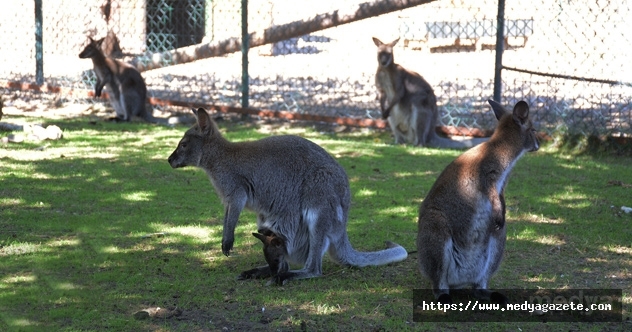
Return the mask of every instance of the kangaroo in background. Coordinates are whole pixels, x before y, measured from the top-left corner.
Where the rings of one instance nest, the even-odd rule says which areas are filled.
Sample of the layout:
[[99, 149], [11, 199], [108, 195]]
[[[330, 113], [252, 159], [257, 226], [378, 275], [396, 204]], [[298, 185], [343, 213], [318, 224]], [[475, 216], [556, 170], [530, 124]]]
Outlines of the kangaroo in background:
[[110, 30], [105, 37], [97, 41], [103, 53], [106, 57], [115, 58], [122, 58], [124, 55], [120, 46], [120, 42], [118, 38], [114, 32]]
[[167, 119], [160, 119], [153, 117], [152, 113], [147, 111], [146, 105], [147, 87], [140, 73], [137, 69], [130, 65], [121, 61], [107, 57], [103, 52], [101, 48], [105, 38], [96, 41], [89, 37], [89, 43], [78, 56], [81, 58], [89, 58], [92, 60], [97, 80], [95, 87], [95, 96], [100, 97], [104, 87], [108, 88], [109, 100], [116, 113], [116, 120], [129, 121], [134, 116], [140, 117], [150, 122], [167, 124]]
[[[371, 265], [381, 265], [404, 260], [407, 256], [406, 250], [398, 244], [377, 252], [359, 252], [353, 249], [349, 241], [346, 228], [351, 197], [348, 179], [345, 171], [325, 150], [313, 142], [297, 136], [274, 136], [251, 142], [230, 142], [224, 138], [206, 111], [201, 108], [196, 111], [197, 123], [186, 132], [175, 150], [168, 158], [171, 168], [194, 166], [205, 170], [225, 207], [223, 226], [222, 252], [228, 256], [233, 246], [235, 228], [242, 209], [247, 208], [257, 213], [257, 229], [267, 229], [281, 237], [285, 242], [288, 262], [293, 264], [302, 265], [301, 269], [284, 272], [277, 276], [277, 282], [282, 285], [289, 280], [322, 276], [322, 258], [326, 252], [340, 264], [361, 267]], [[260, 278], [272, 275], [268, 265], [242, 273], [239, 278]]]
[[485, 141], [487, 139], [474, 139], [457, 141], [441, 137], [436, 133], [436, 124], [438, 120], [439, 113], [436, 103], [436, 96], [431, 86], [422, 76], [395, 63], [394, 59], [393, 48], [399, 40], [399, 38], [387, 44], [374, 37], [373, 41], [378, 48], [378, 68], [376, 74], [375, 82], [377, 89], [382, 117], [388, 121], [394, 136], [396, 144], [409, 143], [414, 145], [444, 148], [465, 148], [474, 146]]
[[[251, 234], [263, 242], [263, 251], [265, 259], [268, 264], [272, 278], [271, 282], [277, 282], [275, 278], [289, 270], [289, 265], [285, 259], [286, 254], [287, 252], [284, 240], [269, 230], [265, 229]], [[256, 269], [246, 271], [242, 274], [245, 277], [256, 277], [260, 270]]]
[[419, 212], [417, 247], [420, 272], [431, 280], [435, 298], [442, 303], [451, 303], [450, 288], [473, 287], [475, 297], [494, 301], [503, 304], [508, 303], [508, 299], [502, 294], [487, 290], [489, 280], [499, 267], [503, 254], [506, 238], [504, 189], [511, 171], [517, 161], [525, 152], [536, 151], [540, 148], [534, 127], [529, 119], [529, 108], [526, 102], [521, 101], [516, 104], [512, 112], [508, 112], [497, 102], [488, 100], [499, 122], [495, 131], [489, 140], [465, 152], [445, 168], [439, 176], [422, 203]]

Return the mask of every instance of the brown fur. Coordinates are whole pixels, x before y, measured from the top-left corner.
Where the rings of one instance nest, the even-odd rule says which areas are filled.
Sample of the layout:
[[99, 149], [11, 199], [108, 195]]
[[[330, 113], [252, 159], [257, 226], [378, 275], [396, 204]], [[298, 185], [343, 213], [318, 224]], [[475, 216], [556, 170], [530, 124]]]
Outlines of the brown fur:
[[285, 244], [285, 242], [281, 237], [269, 230], [266, 229], [258, 231], [260, 232], [251, 234], [263, 242], [263, 251], [265, 259], [269, 266], [271, 275], [274, 278], [279, 275], [289, 271], [289, 265], [285, 258], [287, 254], [287, 250]]
[[487, 291], [488, 281], [498, 268], [503, 254], [506, 236], [504, 188], [512, 168], [520, 157], [526, 152], [538, 150], [539, 145], [532, 123], [528, 118], [529, 112], [528, 105], [523, 101], [516, 104], [512, 112], [507, 112], [497, 102], [489, 101], [499, 122], [490, 140], [465, 152], [445, 168], [432, 187], [420, 207], [417, 239], [419, 267], [422, 274], [430, 279], [436, 298], [445, 303], [451, 303], [449, 289], [471, 286], [475, 289], [475, 296], [490, 299], [502, 303], [507, 301], [503, 294]]
[[95, 87], [95, 96], [100, 97], [104, 87], [108, 87], [108, 94], [110, 102], [117, 115], [116, 119], [124, 121], [129, 121], [134, 116], [140, 117], [151, 122], [158, 122], [146, 109], [146, 102], [147, 90], [146, 85], [139, 71], [132, 66], [124, 62], [114, 59], [108, 57], [103, 53], [102, 48], [105, 38], [96, 41], [89, 37], [89, 42], [79, 55], [80, 58], [89, 58], [92, 60], [97, 80]]
[[123, 54], [122, 50], [120, 46], [120, 42], [118, 38], [114, 32], [110, 30], [104, 38], [98, 41], [103, 52], [107, 57], [116, 58], [122, 58]]

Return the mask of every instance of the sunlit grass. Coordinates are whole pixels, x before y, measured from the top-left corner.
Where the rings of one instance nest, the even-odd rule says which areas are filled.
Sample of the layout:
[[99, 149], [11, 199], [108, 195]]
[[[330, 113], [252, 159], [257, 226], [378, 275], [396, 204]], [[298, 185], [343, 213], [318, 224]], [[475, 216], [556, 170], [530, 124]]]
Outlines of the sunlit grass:
[[[0, 151], [0, 330], [84, 331], [347, 330], [379, 331], [448, 330], [578, 330], [577, 324], [529, 324], [499, 323], [437, 324], [412, 322], [411, 289], [431, 287], [419, 273], [414, 252], [407, 260], [392, 265], [359, 269], [340, 266], [327, 257], [323, 262], [324, 277], [290, 282], [284, 286], [266, 286], [267, 280], [236, 281], [238, 273], [264, 264], [261, 242], [249, 234], [256, 231], [254, 212], [243, 212], [236, 227], [234, 249], [228, 258], [221, 251], [224, 208], [203, 171], [191, 168], [173, 170], [166, 161], [187, 127], [170, 128], [140, 123], [90, 123], [84, 119], [55, 122], [64, 130], [64, 139], [40, 144], [4, 145]], [[505, 260], [489, 286], [499, 288], [624, 288], [624, 303], [631, 304], [632, 246], [630, 231], [632, 216], [620, 211], [622, 205], [630, 206], [631, 189], [614, 183], [632, 183], [629, 159], [607, 156], [578, 156], [545, 148], [540, 152], [526, 155], [516, 166], [505, 191], [507, 210], [507, 240]], [[416, 250], [418, 208], [440, 171], [462, 152], [393, 145], [387, 131], [354, 130], [348, 133], [325, 132], [295, 125], [275, 128], [224, 121], [218, 125], [230, 140], [244, 141], [276, 134], [298, 134], [323, 146], [348, 171], [353, 199], [349, 213], [348, 234], [353, 246], [359, 250], [383, 249], [385, 239], [397, 242], [410, 251]], [[148, 307], [179, 308], [185, 313], [180, 318], [135, 320], [133, 313]], [[618, 324], [594, 324], [594, 330], [618, 330]]]
[[5, 256], [11, 256], [31, 254], [44, 250], [40, 244], [28, 243], [13, 243], [0, 248], [0, 257]]
[[36, 322], [31, 320], [20, 318], [10, 318], [9, 317], [8, 322], [10, 326], [21, 327], [25, 327], [34, 326], [41, 325]]
[[152, 199], [156, 194], [152, 192], [146, 191], [140, 191], [136, 192], [128, 193], [123, 193], [122, 196], [125, 199], [131, 201], [137, 201], [135, 202], [142, 201], [151, 201]]
[[0, 280], [0, 283], [7, 284], [26, 283], [30, 283], [36, 281], [37, 277], [34, 275], [30, 273], [26, 274], [23, 274], [7, 276]]

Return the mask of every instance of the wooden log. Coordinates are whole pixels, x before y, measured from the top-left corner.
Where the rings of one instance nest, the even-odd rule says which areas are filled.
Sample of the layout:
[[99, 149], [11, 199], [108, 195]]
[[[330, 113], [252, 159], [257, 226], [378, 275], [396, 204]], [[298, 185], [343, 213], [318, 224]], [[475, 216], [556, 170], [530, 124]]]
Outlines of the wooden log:
[[[329, 13], [320, 14], [310, 19], [296, 21], [282, 25], [270, 27], [262, 31], [249, 33], [249, 47], [251, 48], [282, 41], [291, 38], [302, 36], [313, 32], [322, 30], [400, 10], [432, 2], [437, 0], [380, 0], [375, 2], [358, 4], [345, 9], [339, 9]], [[241, 51], [241, 38], [236, 37], [212, 43], [193, 45], [169, 51], [157, 53], [147, 56], [134, 58], [131, 62], [139, 71], [145, 71], [173, 65], [187, 63], [206, 58], [220, 56]]]

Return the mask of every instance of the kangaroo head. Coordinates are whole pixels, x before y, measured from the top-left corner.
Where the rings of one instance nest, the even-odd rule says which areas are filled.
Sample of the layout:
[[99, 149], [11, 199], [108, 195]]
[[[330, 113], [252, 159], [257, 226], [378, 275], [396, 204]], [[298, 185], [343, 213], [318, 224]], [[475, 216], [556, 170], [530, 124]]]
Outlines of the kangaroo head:
[[103, 54], [101, 50], [101, 44], [103, 43], [104, 39], [105, 38], [102, 38], [96, 41], [93, 38], [89, 37], [89, 42], [87, 46], [80, 52], [79, 57], [80, 58], [92, 58], [99, 55], [103, 56]]
[[286, 250], [285, 243], [281, 238], [274, 233], [268, 230], [264, 230], [259, 233], [252, 233], [255, 237], [261, 240], [263, 244], [263, 250], [265, 259], [274, 275], [278, 274], [279, 272], [283, 272], [285, 257]]
[[387, 44], [384, 43], [377, 38], [373, 36], [373, 40], [378, 49], [378, 63], [380, 67], [387, 67], [394, 63], [393, 47], [399, 40], [399, 38]]
[[170, 156], [168, 160], [172, 168], [176, 168], [188, 166], [194, 166], [201, 167], [202, 158], [206, 155], [212, 153], [209, 149], [216, 143], [223, 139], [216, 125], [205, 110], [202, 108], [193, 111], [197, 119], [197, 123], [192, 127], [186, 131], [175, 150]]
[[536, 130], [529, 118], [529, 105], [524, 101], [519, 101], [514, 107], [512, 112], [508, 112], [498, 103], [492, 100], [488, 100], [499, 122], [494, 136], [500, 135], [507, 140], [512, 140], [513, 145], [522, 149], [522, 151], [530, 152], [539, 150], [539, 143]]

